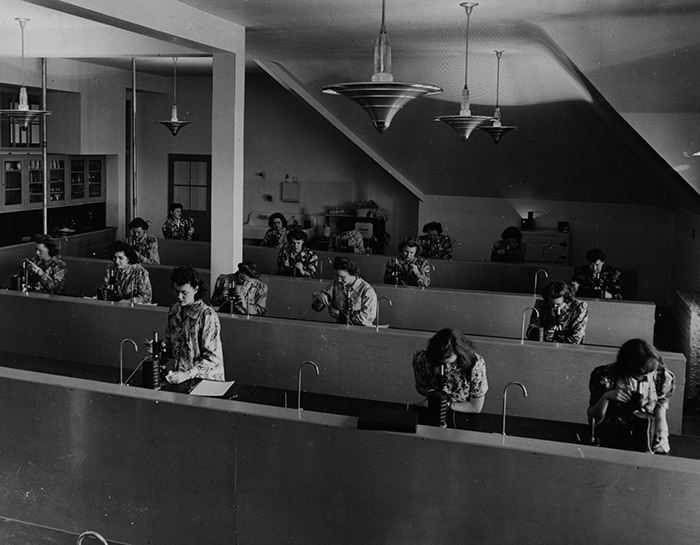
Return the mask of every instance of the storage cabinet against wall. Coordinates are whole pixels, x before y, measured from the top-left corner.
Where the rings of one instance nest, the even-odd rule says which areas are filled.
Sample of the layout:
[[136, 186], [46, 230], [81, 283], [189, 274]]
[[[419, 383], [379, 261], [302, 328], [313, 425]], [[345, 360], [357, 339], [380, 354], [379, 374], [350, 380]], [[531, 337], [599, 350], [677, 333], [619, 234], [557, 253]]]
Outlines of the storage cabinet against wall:
[[525, 262], [548, 263], [569, 264], [570, 248], [570, 233], [562, 233], [555, 230], [540, 229], [531, 231], [522, 230], [523, 240], [526, 244], [526, 249]]
[[[86, 157], [48, 155], [49, 188], [48, 205], [53, 207], [105, 201], [104, 182], [104, 159], [98, 156]], [[2, 175], [2, 211], [10, 211], [40, 208], [43, 202], [43, 158], [34, 154], [4, 154], [0, 152]]]

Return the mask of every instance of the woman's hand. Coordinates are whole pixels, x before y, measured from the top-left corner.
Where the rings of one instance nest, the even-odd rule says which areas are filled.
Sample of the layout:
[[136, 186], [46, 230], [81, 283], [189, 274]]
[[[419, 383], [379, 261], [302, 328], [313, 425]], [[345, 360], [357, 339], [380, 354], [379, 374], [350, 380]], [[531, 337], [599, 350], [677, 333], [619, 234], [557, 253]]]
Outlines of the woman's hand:
[[190, 373], [186, 371], [171, 371], [166, 375], [166, 379], [169, 383], [174, 384], [179, 384], [186, 381], [190, 379]]
[[621, 402], [625, 403], [631, 400], [631, 394], [628, 390], [620, 389], [609, 390], [605, 395], [608, 400]]

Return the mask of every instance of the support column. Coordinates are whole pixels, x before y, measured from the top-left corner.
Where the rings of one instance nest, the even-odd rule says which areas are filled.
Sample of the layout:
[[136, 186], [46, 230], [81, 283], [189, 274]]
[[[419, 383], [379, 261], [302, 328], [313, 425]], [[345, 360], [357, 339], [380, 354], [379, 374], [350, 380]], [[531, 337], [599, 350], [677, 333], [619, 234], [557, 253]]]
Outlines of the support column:
[[212, 217], [211, 234], [211, 283], [220, 274], [236, 271], [236, 266], [242, 259], [243, 225], [243, 194], [244, 184], [243, 175], [244, 97], [245, 57], [241, 50], [238, 54], [218, 53], [213, 54], [212, 110], [212, 196], [211, 209]]

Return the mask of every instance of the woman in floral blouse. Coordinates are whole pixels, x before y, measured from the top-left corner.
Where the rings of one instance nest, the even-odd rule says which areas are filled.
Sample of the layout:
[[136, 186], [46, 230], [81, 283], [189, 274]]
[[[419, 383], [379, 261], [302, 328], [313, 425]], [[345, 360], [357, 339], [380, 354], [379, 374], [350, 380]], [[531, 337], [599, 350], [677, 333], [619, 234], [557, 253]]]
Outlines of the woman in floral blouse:
[[420, 257], [420, 244], [415, 238], [407, 238], [402, 241], [399, 246], [400, 257], [390, 259], [387, 263], [385, 268], [384, 279], [384, 284], [416, 286], [424, 288], [430, 286], [430, 272], [432, 265], [426, 260]]
[[332, 235], [330, 243], [330, 250], [337, 252], [363, 254], [365, 253], [364, 241], [361, 232], [356, 227], [356, 221], [352, 218], [338, 218], [336, 232]]
[[577, 296], [584, 297], [607, 299], [622, 299], [621, 271], [606, 264], [606, 255], [600, 248], [595, 248], [586, 252], [587, 265], [574, 268], [574, 274], [572, 280], [572, 285]]
[[58, 246], [51, 236], [38, 234], [34, 237], [35, 249], [35, 257], [23, 260], [23, 268], [27, 269], [28, 290], [47, 293], [62, 294], [64, 290], [65, 276], [67, 272], [67, 267], [66, 263], [57, 257], [59, 251]]
[[171, 370], [166, 377], [169, 383], [178, 384], [190, 379], [198, 378], [219, 381], [225, 381], [220, 323], [216, 311], [201, 299], [206, 290], [206, 285], [196, 270], [190, 267], [177, 267], [172, 272], [171, 279], [178, 301], [169, 309], [166, 336], [166, 344], [173, 358], [167, 367]]
[[255, 261], [246, 261], [238, 264], [238, 269], [236, 273], [218, 275], [212, 295], [211, 302], [219, 311], [234, 314], [240, 314], [264, 316], [266, 312], [267, 285], [259, 280], [260, 273]]
[[473, 344], [464, 334], [455, 329], [441, 329], [429, 341], [426, 349], [418, 350], [414, 355], [412, 364], [414, 372], [416, 388], [419, 393], [427, 397], [434, 395], [446, 395], [451, 409], [456, 412], [481, 413], [488, 388], [485, 363], [482, 357], [475, 352]]
[[288, 232], [286, 228], [287, 226], [287, 221], [283, 214], [277, 212], [270, 215], [268, 222], [269, 228], [266, 232], [260, 246], [275, 248], [281, 248], [285, 243]]
[[449, 236], [442, 234], [443, 230], [440, 222], [433, 222], [426, 223], [423, 227], [423, 235], [418, 238], [421, 246], [421, 254], [424, 258], [439, 259], [443, 259], [452, 260], [452, 242]]
[[111, 243], [109, 248], [113, 263], [107, 266], [105, 276], [102, 287], [98, 291], [98, 298], [111, 301], [130, 300], [136, 303], [146, 304], [151, 303], [152, 295], [152, 289], [148, 271], [139, 264], [137, 255], [133, 248], [121, 240]]
[[592, 371], [589, 384], [590, 402], [587, 412], [589, 421], [595, 420], [598, 434], [604, 446], [617, 446], [630, 449], [635, 418], [647, 416], [653, 420], [652, 441], [651, 448], [654, 453], [665, 454], [670, 451], [666, 413], [669, 406], [669, 400], [674, 390], [674, 374], [664, 366], [661, 357], [654, 347], [642, 339], [632, 339], [623, 344], [614, 363], [597, 367]]
[[131, 245], [136, 253], [139, 262], [149, 264], [160, 264], [158, 244], [157, 238], [147, 233], [149, 225], [146, 221], [141, 218], [136, 218], [129, 223], [131, 235], [126, 242]]
[[303, 278], [315, 278], [318, 262], [318, 256], [314, 252], [304, 245], [308, 237], [304, 231], [297, 229], [293, 229], [288, 233], [287, 238], [288, 243], [279, 251], [277, 263], [278, 264], [277, 275], [286, 276], [291, 276]]
[[169, 216], [162, 226], [163, 235], [165, 239], [192, 241], [194, 237], [195, 230], [193, 217], [182, 218], [183, 204], [175, 202], [170, 204], [169, 209]]
[[326, 307], [330, 315], [340, 324], [362, 325], [368, 327], [372, 327], [377, 314], [377, 296], [371, 285], [360, 277], [358, 267], [345, 256], [336, 256], [333, 262], [333, 267], [335, 271], [335, 279], [321, 291], [314, 294], [312, 302], [312, 309], [320, 313]]
[[546, 342], [581, 344], [584, 340], [588, 318], [588, 308], [586, 303], [575, 299], [573, 289], [565, 283], [560, 281], [554, 281], [544, 288], [541, 299], [537, 299], [531, 317], [527, 335], [529, 340], [540, 340]]

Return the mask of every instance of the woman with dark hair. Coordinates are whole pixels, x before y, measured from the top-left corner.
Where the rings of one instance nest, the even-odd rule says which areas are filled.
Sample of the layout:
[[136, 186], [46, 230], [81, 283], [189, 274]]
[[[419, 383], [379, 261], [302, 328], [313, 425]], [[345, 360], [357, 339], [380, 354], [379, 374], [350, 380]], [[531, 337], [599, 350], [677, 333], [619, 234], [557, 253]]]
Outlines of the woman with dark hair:
[[287, 236], [287, 243], [280, 251], [278, 255], [277, 266], [278, 264], [277, 275], [286, 276], [291, 276], [303, 278], [315, 278], [318, 262], [318, 255], [305, 245], [308, 237], [304, 231], [297, 229], [292, 229]]
[[269, 228], [266, 232], [260, 245], [262, 246], [274, 248], [280, 248], [284, 245], [288, 231], [287, 230], [287, 221], [284, 215], [278, 212], [269, 215], [268, 224]]
[[517, 227], [509, 226], [501, 233], [501, 240], [495, 242], [492, 249], [491, 256], [491, 261], [497, 262], [518, 263], [523, 263], [525, 259], [526, 249], [526, 245], [522, 240], [522, 233]]
[[346, 257], [336, 256], [333, 262], [333, 267], [335, 271], [335, 279], [320, 292], [314, 294], [311, 307], [318, 312], [328, 307], [329, 314], [341, 324], [363, 325], [371, 328], [376, 317], [377, 307], [377, 296], [372, 286], [359, 276], [359, 270], [353, 262]]
[[575, 299], [573, 289], [565, 283], [560, 281], [553, 281], [542, 290], [542, 298], [536, 300], [531, 317], [527, 335], [529, 340], [540, 340], [546, 342], [577, 344], [583, 343], [588, 319], [588, 308], [586, 303]]
[[622, 299], [621, 273], [620, 270], [606, 264], [606, 255], [600, 248], [594, 248], [586, 252], [587, 265], [580, 266], [575, 268], [572, 280], [572, 285], [577, 296], [584, 297], [607, 299]]
[[211, 304], [221, 312], [233, 314], [239, 314], [264, 316], [266, 312], [267, 285], [259, 280], [260, 274], [257, 265], [254, 261], [245, 261], [238, 264], [238, 271], [231, 274], [222, 274], [217, 278], [211, 298]]
[[169, 216], [162, 226], [163, 235], [165, 239], [180, 240], [191, 241], [194, 237], [195, 230], [193, 217], [182, 218], [183, 208], [183, 204], [176, 202], [169, 204]]
[[128, 226], [132, 235], [125, 242], [133, 247], [140, 263], [155, 264], [160, 264], [160, 261], [157, 238], [146, 233], [150, 225], [142, 218], [138, 217], [131, 221]]
[[364, 240], [361, 233], [356, 227], [356, 218], [341, 217], [337, 219], [336, 225], [336, 229], [331, 237], [330, 246], [330, 251], [339, 252], [361, 254], [365, 254]]
[[33, 239], [35, 246], [35, 257], [22, 259], [19, 275], [27, 290], [31, 291], [55, 294], [62, 294], [64, 290], [65, 276], [67, 272], [67, 264], [57, 257], [59, 252], [58, 246], [51, 236], [38, 233]]
[[98, 299], [113, 301], [128, 300], [138, 303], [145, 304], [151, 303], [152, 295], [152, 289], [148, 271], [139, 264], [137, 254], [131, 246], [122, 241], [115, 241], [109, 245], [109, 251], [113, 262], [107, 266], [103, 285], [98, 290]]
[[[653, 425], [650, 435], [652, 439], [649, 446], [654, 453], [665, 454], [670, 451], [666, 413], [669, 406], [669, 400], [674, 390], [674, 374], [665, 367], [658, 351], [649, 343], [641, 339], [632, 339], [623, 344], [614, 363], [597, 367], [592, 371], [589, 384], [590, 396], [590, 403], [587, 411], [588, 419], [598, 427], [597, 434], [604, 446], [615, 446], [623, 448], [634, 448], [634, 431], [640, 421], [644, 425], [645, 419]], [[647, 442], [644, 436], [643, 443]]]
[[196, 378], [220, 381], [224, 380], [223, 352], [220, 335], [220, 323], [216, 311], [202, 300], [207, 288], [204, 281], [195, 269], [181, 266], [172, 270], [171, 281], [178, 300], [169, 310], [166, 337], [166, 347], [172, 355], [172, 361], [167, 362], [169, 371], [166, 377], [167, 381], [173, 384], [177, 384]]
[[414, 238], [410, 237], [403, 240], [399, 245], [400, 258], [391, 258], [387, 263], [385, 268], [384, 279], [385, 284], [416, 286], [424, 288], [430, 286], [430, 272], [432, 265], [426, 260], [421, 257], [421, 249], [419, 241]]
[[441, 329], [429, 340], [426, 350], [420, 349], [414, 354], [412, 362], [417, 392], [427, 397], [434, 395], [446, 395], [450, 409], [457, 412], [476, 413], [481, 412], [488, 387], [485, 363], [482, 357], [475, 352], [473, 343], [462, 333], [455, 329]]
[[452, 242], [449, 236], [443, 234], [441, 223], [433, 221], [424, 225], [422, 231], [424, 234], [419, 237], [419, 241], [421, 248], [421, 254], [424, 258], [439, 259], [443, 259], [452, 260]]

